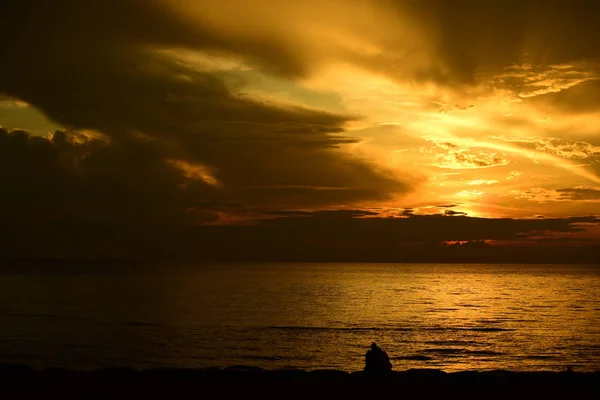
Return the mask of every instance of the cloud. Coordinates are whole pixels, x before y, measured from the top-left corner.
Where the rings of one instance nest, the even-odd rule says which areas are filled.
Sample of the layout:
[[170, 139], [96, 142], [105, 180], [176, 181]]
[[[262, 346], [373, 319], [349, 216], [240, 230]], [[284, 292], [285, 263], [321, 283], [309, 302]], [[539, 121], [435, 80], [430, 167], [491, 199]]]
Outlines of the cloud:
[[8, 97], [9, 96], [4, 96], [0, 94], [0, 107], [11, 108], [15, 108], [19, 109], [28, 108], [29, 106], [28, 104], [22, 101]]
[[587, 201], [600, 201], [600, 188], [584, 187], [579, 187], [577, 188], [571, 188], [557, 189], [556, 192], [560, 194], [561, 198], [566, 200]]
[[556, 96], [560, 92], [572, 90], [591, 80], [597, 79], [597, 75], [593, 72], [589, 70], [589, 66], [582, 62], [577, 63], [568, 63], [557, 65], [534, 65], [529, 64], [517, 65], [514, 64], [504, 69], [506, 71], [494, 77], [494, 83], [498, 86], [513, 93], [515, 100], [537, 97], [548, 98], [543, 95], [553, 94]]
[[564, 112], [583, 113], [587, 113], [596, 111], [600, 105], [600, 81], [597, 75], [595, 79], [590, 79], [576, 85], [573, 85], [563, 90], [547, 94], [529, 101], [538, 106], [543, 107], [547, 110], [552, 109], [557, 109]]
[[472, 186], [485, 185], [490, 185], [500, 182], [496, 180], [486, 180], [476, 179], [478, 180], [474, 180], [467, 182], [467, 184]]
[[187, 178], [201, 181], [212, 186], [220, 187], [221, 183], [213, 176], [213, 174], [207, 167], [200, 164], [193, 164], [180, 160], [166, 160], [174, 166]]
[[[310, 186], [229, 186], [233, 181], [225, 174], [220, 175], [203, 165], [166, 156], [164, 145], [159, 141], [135, 137], [108, 137], [76, 132], [59, 132], [47, 137], [30, 136], [26, 131], [6, 131], [0, 127], [0, 184], [5, 192], [0, 201], [0, 238], [6, 255], [111, 257], [145, 257], [145, 252], [164, 256], [183, 249], [190, 256], [202, 258], [202, 252], [194, 250], [192, 243], [208, 239], [193, 235], [194, 227], [205, 225], [223, 225], [252, 223], [267, 209], [289, 208], [296, 204], [306, 207], [340, 204], [371, 197], [385, 196], [387, 192], [368, 185], [354, 188]], [[369, 170], [360, 171], [350, 162], [339, 167], [356, 173], [357, 182], [369, 174]], [[329, 180], [325, 172], [316, 182]], [[257, 168], [249, 163], [245, 168]], [[284, 175], [273, 174], [275, 179]]]
[[483, 195], [484, 193], [484, 192], [476, 190], [466, 190], [458, 193], [457, 192], [457, 196], [464, 197], [479, 197]]
[[[568, 1], [554, 0], [532, 0], [515, 2], [500, 0], [493, 0], [476, 2], [468, 0], [449, 1], [443, 0], [428, 0], [411, 3], [416, 14], [420, 15], [422, 23], [427, 25], [433, 37], [438, 53], [457, 81], [468, 82], [489, 71], [503, 71], [505, 67], [512, 64], [547, 65], [568, 64], [574, 60], [589, 59], [600, 59], [600, 51], [592, 38], [600, 36], [600, 28], [593, 23], [593, 16], [600, 11], [599, 5], [595, 1], [583, 0]], [[528, 74], [529, 70], [521, 68], [511, 71], [515, 73]]]
[[559, 138], [545, 138], [536, 143], [536, 150], [543, 151], [565, 158], [574, 159], [588, 159], [588, 158], [600, 156], [600, 146], [595, 146], [589, 143], [582, 141], [558, 139]]
[[510, 137], [499, 136], [495, 138], [500, 140], [522, 144], [524, 146], [532, 148], [535, 150], [558, 156], [563, 158], [584, 160], [600, 156], [600, 147], [584, 141], [551, 137], [538, 137], [534, 136]]
[[532, 188], [527, 190], [511, 190], [507, 195], [511, 196], [516, 199], [521, 199], [525, 200], [538, 202], [542, 203], [562, 200], [560, 194], [556, 190], [541, 188]]
[[[437, 229], [450, 222], [415, 221], [422, 210], [414, 204], [449, 204], [459, 201], [469, 215], [482, 215], [495, 204], [476, 204], [477, 198], [494, 201], [502, 192], [520, 201], [527, 209], [510, 209], [510, 215], [528, 215], [527, 200], [551, 202], [560, 207], [575, 199], [581, 208], [564, 209], [561, 215], [586, 214], [596, 189], [576, 186], [588, 181], [598, 182], [597, 118], [594, 114], [600, 53], [596, 42], [600, 29], [593, 19], [599, 10], [596, 2], [532, 0], [520, 2], [459, 0], [318, 2], [250, 1], [125, 0], [120, 2], [61, 0], [10, 0], [0, 3], [0, 119], [9, 129], [23, 127], [42, 135], [58, 125], [67, 132], [37, 139], [22, 131], [0, 133], [4, 185], [9, 194], [0, 201], [6, 221], [2, 236], [19, 252], [42, 254], [89, 253], [105, 247], [113, 254], [141, 254], [146, 251], [189, 254], [227, 252], [227, 242], [249, 256], [265, 256], [275, 245], [294, 253], [292, 238], [302, 234], [328, 248], [350, 248], [340, 241], [346, 236], [318, 225], [333, 218], [338, 229], [372, 229], [369, 254], [392, 252], [393, 244], [385, 239], [390, 217], [400, 214], [411, 222], [392, 222], [403, 229]], [[526, 177], [535, 176], [542, 166], [553, 174], [546, 187], [523, 191]], [[449, 231], [447, 235], [432, 234], [430, 244], [440, 240], [489, 240], [486, 235], [462, 236]], [[377, 215], [311, 214], [311, 210], [348, 210], [365, 207]], [[449, 210], [453, 224], [495, 225]], [[28, 243], [26, 225], [38, 226]], [[421, 238], [399, 235], [404, 245]], [[301, 210], [292, 215], [271, 214], [284, 210]], [[455, 179], [445, 171], [462, 171]], [[332, 236], [315, 235], [320, 228]], [[520, 171], [508, 174], [508, 164]], [[362, 245], [349, 238], [359, 252]]]
[[[434, 159], [431, 165], [441, 168], [448, 169], [468, 169], [487, 168], [506, 165], [509, 163], [509, 160], [495, 153], [490, 153], [482, 151], [476, 151], [471, 148], [480, 145], [476, 143], [470, 143], [469, 140], [454, 143], [450, 141], [445, 141], [434, 137], [426, 139], [436, 146], [433, 148], [428, 148], [424, 151], [434, 154]], [[440, 152], [436, 149], [441, 149], [445, 152]]]
[[[91, 0], [84, 6], [75, 0], [57, 0], [50, 6], [41, 0], [8, 0], [1, 10], [5, 20], [0, 45], [6, 58], [28, 62], [59, 57], [61, 67], [83, 69], [70, 65], [72, 61], [102, 62], [116, 54], [121, 66], [130, 65], [130, 51], [199, 53], [201, 57], [218, 58], [223, 61], [212, 65], [239, 65], [294, 79], [304, 78], [330, 66], [350, 65], [398, 80], [433, 81], [440, 83], [462, 84], [477, 78], [480, 70], [503, 70], [506, 66], [530, 64], [561, 65], [584, 58], [598, 58], [599, 52], [591, 39], [598, 31], [591, 17], [599, 9], [591, 1], [554, 2], [550, 5], [540, 0], [523, 1], [518, 4], [501, 0], [474, 3], [469, 0], [452, 1], [436, 0], [402, 2], [365, 0], [350, 3], [336, 0], [325, 2], [308, 0], [301, 4], [271, 0], [217, 2], [202, 0], [191, 2], [183, 0], [125, 0], [117, 4]], [[36, 46], [37, 51], [26, 56], [18, 52], [19, 46]], [[142, 68], [148, 63], [136, 62], [134, 66]], [[45, 36], [36, 35], [40, 28], [44, 30]]]
[[[453, 260], [452, 256], [439, 246], [448, 242], [482, 241], [527, 242], [531, 244], [544, 231], [568, 237], [587, 230], [578, 224], [585, 223], [595, 226], [600, 222], [597, 217], [589, 217], [518, 219], [495, 219], [477, 218], [460, 215], [416, 215], [405, 209], [401, 218], [387, 218], [369, 214], [365, 216], [361, 211], [348, 210], [311, 213], [293, 211], [286, 214], [282, 212], [277, 213], [278, 217], [264, 220], [257, 225], [242, 227], [223, 227], [211, 231], [209, 246], [219, 249], [222, 244], [220, 238], [228, 238], [228, 247], [236, 250], [236, 254], [266, 259], [327, 260], [347, 261], [368, 260], [394, 261], [403, 260]], [[529, 262], [540, 260], [538, 250], [528, 249], [533, 258], [515, 248], [509, 252], [505, 246], [498, 246], [489, 254], [465, 253], [473, 260], [489, 259], [490, 255], [497, 260], [506, 260], [511, 254]], [[559, 250], [567, 253], [563, 247], [558, 246], [550, 252], [555, 256]], [[209, 227], [202, 227], [204, 236], [208, 236]], [[589, 253], [585, 250], [586, 257], [594, 257], [591, 248]], [[293, 236], [294, 241], [287, 240]]]
[[508, 180], [512, 180], [517, 178], [522, 175], [522, 172], [518, 171], [511, 171], [509, 175], [504, 179]]
[[0, 184], [5, 189], [0, 204], [0, 218], [3, 222], [0, 231], [3, 247], [7, 255], [79, 255], [103, 257], [104, 250], [107, 255], [141, 253], [146, 246], [160, 249], [170, 245], [181, 232], [191, 221], [216, 218], [216, 214], [209, 210], [196, 214], [188, 211], [196, 199], [214, 197], [217, 193], [211, 185], [198, 181], [188, 183], [186, 177], [162, 158], [162, 151], [155, 143], [123, 140], [118, 142], [95, 139], [82, 142], [63, 132], [57, 132], [50, 138], [33, 137], [22, 131], [8, 132], [0, 128]]
[[[82, 138], [70, 133], [58, 132], [47, 138], [29, 136], [26, 132], [0, 130], [0, 185], [5, 188], [0, 209], [0, 243], [4, 257], [162, 258], [263, 260], [268, 259], [306, 260], [317, 259], [374, 260], [390, 258], [409, 246], [434, 246], [445, 241], [496, 240], [518, 241], [543, 230], [568, 235], [583, 232], [599, 223], [598, 217], [541, 218], [523, 220], [474, 218], [465, 216], [463, 212], [448, 210], [453, 204], [442, 204], [445, 214], [419, 215], [404, 209], [399, 219], [375, 210], [356, 209], [311, 211], [277, 208], [256, 210], [228, 195], [226, 186], [222, 187], [204, 176], [211, 171], [165, 159], [163, 149], [157, 142], [140, 139], [119, 140], [93, 137]], [[325, 196], [343, 196], [345, 190], [329, 187], [280, 188], [302, 197], [303, 192], [323, 192]], [[432, 251], [421, 247], [409, 251], [415, 256], [424, 257]], [[267, 195], [276, 196], [271, 189]]]
[[[293, 75], [302, 74], [304, 61], [288, 51], [291, 46], [279, 44], [269, 32], [259, 32], [257, 36], [247, 35], [243, 27], [223, 29], [237, 19], [253, 15], [256, 30], [260, 28], [262, 19], [254, 13], [240, 15], [241, 9], [209, 2], [196, 3], [200, 10], [208, 9], [210, 14], [181, 13], [187, 3], [132, 0], [115, 3], [93, 0], [85, 4], [70, 0], [60, 0], [48, 6], [45, 1], [12, 2], [4, 9], [0, 50], [4, 60], [0, 66], [0, 92], [34, 105], [52, 120], [71, 130], [96, 130], [116, 141], [133, 141], [137, 138], [153, 141], [164, 159], [203, 170], [203, 177], [219, 183], [224, 198], [245, 203], [249, 206], [314, 207], [334, 205], [349, 205], [360, 201], [388, 199], [391, 195], [408, 192], [412, 184], [400, 181], [391, 172], [367, 159], [354, 156], [345, 148], [357, 141], [344, 135], [346, 124], [359, 118], [353, 115], [280, 102], [266, 101], [244, 93], [244, 72], [236, 66], [228, 72], [213, 68], [204, 68], [176, 57], [178, 50], [186, 48], [210, 57], [239, 58], [271, 70]], [[224, 7], [230, 11], [231, 21], [221, 21], [223, 27], [213, 26], [213, 19], [223, 18], [219, 10]], [[335, 187], [343, 189], [335, 192], [300, 189], [313, 187]], [[240, 7], [250, 7], [249, 3], [240, 3]], [[24, 53], [23, 48], [35, 49]], [[199, 19], [189, 20], [191, 14]]]
[[[360, 65], [364, 68], [404, 71], [420, 68], [428, 69], [435, 65], [421, 50], [427, 45], [422, 41], [421, 27], [409, 18], [403, 16], [404, 12], [390, 2], [364, 1], [350, 3], [336, 0], [325, 2], [308, 0], [302, 4], [270, 0], [217, 2], [204, 0], [191, 2], [183, 0], [128, 0], [113, 4], [98, 0], [90, 0], [86, 6], [72, 0], [56, 0], [51, 7], [40, 0], [22, 1], [9, 1], [4, 11], [7, 21], [19, 21], [17, 34], [12, 33], [13, 26], [6, 26], [6, 32], [23, 41], [29, 40], [31, 35], [21, 31], [35, 27], [48, 27], [47, 37], [36, 39], [68, 42], [68, 46], [89, 44], [105, 49], [114, 44], [122, 47], [143, 46], [161, 50], [180, 49], [200, 52], [240, 61], [249, 67], [292, 78], [306, 76], [325, 64], [338, 61]], [[70, 32], [78, 32], [78, 37], [69, 36]], [[410, 57], [412, 62], [403, 64]]]
[[444, 213], [444, 215], [449, 216], [454, 216], [467, 215], [467, 213], [463, 212], [456, 211], [452, 210], [445, 210]]
[[510, 161], [493, 153], [488, 153], [480, 151], [473, 154], [471, 153], [467, 153], [463, 150], [450, 152], [449, 154], [437, 156], [435, 161], [431, 164], [439, 168], [452, 169], [465, 169], [486, 168], [507, 165]]
[[530, 201], [543, 202], [586, 201], [595, 201], [600, 200], [600, 188], [582, 186], [584, 187], [567, 188], [555, 189], [533, 188], [525, 191], [515, 190], [511, 191], [510, 195], [517, 199], [525, 199]]

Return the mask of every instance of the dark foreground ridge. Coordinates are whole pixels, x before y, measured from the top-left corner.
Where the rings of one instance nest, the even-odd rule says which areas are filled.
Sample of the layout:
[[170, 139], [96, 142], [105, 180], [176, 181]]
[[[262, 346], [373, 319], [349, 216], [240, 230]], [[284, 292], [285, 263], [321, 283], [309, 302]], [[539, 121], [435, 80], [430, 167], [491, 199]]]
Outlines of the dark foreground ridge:
[[377, 393], [395, 393], [398, 398], [411, 394], [423, 398], [445, 398], [456, 396], [478, 398], [600, 398], [600, 371], [592, 373], [562, 372], [513, 372], [501, 370], [485, 372], [469, 371], [449, 373], [434, 369], [415, 369], [404, 371], [394, 371], [380, 375], [371, 375], [362, 371], [350, 373], [337, 370], [265, 370], [257, 367], [239, 366], [199, 369], [162, 368], [139, 370], [128, 368], [106, 368], [93, 371], [82, 371], [60, 368], [37, 370], [25, 365], [0, 365], [0, 386], [4, 397], [10, 393], [12, 398], [134, 398], [218, 398], [243, 395], [245, 399], [256, 394], [263, 397], [295, 398], [299, 395], [309, 395], [314, 397], [347, 396], [351, 398]]

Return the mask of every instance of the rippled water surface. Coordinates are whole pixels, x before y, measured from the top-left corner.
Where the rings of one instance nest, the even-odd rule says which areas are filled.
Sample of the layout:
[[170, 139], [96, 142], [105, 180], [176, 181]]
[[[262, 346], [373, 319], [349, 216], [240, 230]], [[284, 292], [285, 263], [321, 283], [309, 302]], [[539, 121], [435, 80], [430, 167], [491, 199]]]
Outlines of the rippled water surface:
[[267, 368], [335, 368], [351, 371], [362, 369], [365, 350], [375, 340], [390, 354], [396, 371], [412, 368], [439, 368], [449, 372], [468, 369], [563, 370], [570, 364], [578, 371], [600, 370], [600, 266], [405, 264], [317, 264], [123, 265], [56, 265], [10, 266], [0, 270], [0, 362], [25, 363], [38, 367], [57, 366], [88, 369], [106, 366], [130, 366], [138, 368], [161, 366], [191, 367], [249, 365]]

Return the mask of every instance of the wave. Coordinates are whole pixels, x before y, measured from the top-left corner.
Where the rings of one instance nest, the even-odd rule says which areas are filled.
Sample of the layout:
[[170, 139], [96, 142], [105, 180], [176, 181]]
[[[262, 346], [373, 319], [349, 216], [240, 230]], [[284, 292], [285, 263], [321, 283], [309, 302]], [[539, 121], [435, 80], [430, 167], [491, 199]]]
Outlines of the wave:
[[411, 356], [403, 356], [391, 357], [392, 360], [403, 360], [422, 361], [426, 361], [433, 360], [433, 358], [428, 356], [422, 355], [413, 355]]
[[424, 349], [423, 352], [428, 353], [447, 354], [445, 355], [452, 354], [478, 355], [497, 356], [504, 355], [504, 353], [490, 350], [470, 350], [462, 348], [439, 348], [435, 349]]
[[298, 326], [270, 326], [265, 328], [269, 330], [285, 330], [308, 331], [348, 331], [352, 332], [359, 331], [411, 331], [415, 328], [399, 328], [365, 327], [320, 327]]
[[495, 332], [514, 331], [515, 329], [508, 328], [492, 327], [426, 327], [422, 330], [441, 331], [464, 331], [487, 332]]
[[445, 346], [443, 345], [451, 345], [449, 346], [456, 345], [475, 345], [482, 344], [481, 342], [475, 341], [452, 340], [440, 340], [438, 341], [427, 341], [423, 342], [426, 344], [437, 345]]
[[270, 361], [291, 360], [314, 360], [316, 357], [308, 356], [284, 356], [282, 355], [278, 356], [256, 355], [241, 355], [237, 357], [241, 359], [254, 360]]
[[556, 358], [555, 356], [547, 355], [527, 355], [525, 356], [518, 356], [518, 358], [529, 360], [539, 360], [552, 359]]
[[462, 353], [467, 349], [451, 348], [438, 348], [436, 349], [424, 349], [423, 352], [428, 353], [449, 354], [457, 354]]
[[459, 307], [470, 308], [487, 308], [490, 306], [484, 305], [479, 305], [466, 303], [464, 304], [458, 304]]
[[468, 354], [477, 355], [484, 355], [495, 356], [504, 355], [505, 353], [489, 350], [468, 350], [464, 353]]
[[495, 327], [326, 327], [304, 326], [269, 326], [262, 329], [271, 330], [309, 331], [346, 331], [350, 332], [371, 331], [417, 331], [421, 330], [432, 331], [463, 331], [486, 332], [498, 332], [513, 331], [516, 329]]
[[242, 359], [255, 360], [274, 361], [278, 361], [284, 359], [289, 359], [292, 357], [278, 356], [269, 356], [249, 355], [239, 355], [241, 356], [237, 356]]
[[508, 328], [488, 327], [474, 327], [470, 328], [457, 328], [457, 330], [470, 331], [491, 332], [493, 332], [514, 331], [515, 329]]

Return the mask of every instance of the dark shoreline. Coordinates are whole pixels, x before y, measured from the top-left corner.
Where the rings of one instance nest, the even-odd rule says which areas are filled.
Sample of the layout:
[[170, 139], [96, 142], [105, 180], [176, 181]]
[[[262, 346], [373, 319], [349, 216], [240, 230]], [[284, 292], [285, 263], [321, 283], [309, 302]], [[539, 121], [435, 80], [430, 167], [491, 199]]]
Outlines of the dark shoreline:
[[[213, 398], [238, 394], [246, 397], [252, 394], [265, 395], [279, 393], [282, 398], [294, 397], [295, 393], [317, 394], [324, 390], [335, 390], [336, 394], [352, 397], [364, 389], [368, 392], [394, 390], [401, 397], [405, 393], [418, 394], [420, 398], [437, 398], [450, 395], [496, 397], [525, 395], [532, 398], [600, 398], [600, 371], [589, 373], [567, 371], [563, 372], [466, 371], [449, 373], [434, 369], [415, 369], [403, 371], [394, 371], [381, 375], [369, 375], [362, 371], [350, 372], [335, 370], [266, 370], [257, 367], [239, 366], [200, 369], [156, 368], [141, 370], [130, 368], [105, 368], [92, 371], [81, 371], [63, 368], [51, 368], [36, 370], [26, 365], [6, 365], [0, 365], [0, 387], [20, 398], [101, 398], [126, 396], [130, 398], [167, 398], [196, 396]], [[209, 395], [216, 389], [220, 395]]]

